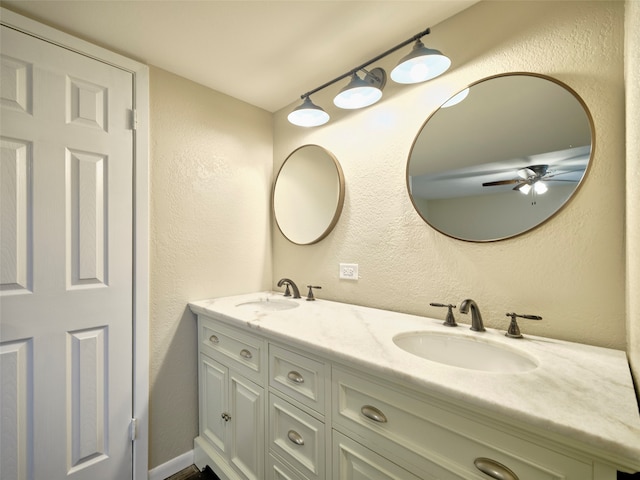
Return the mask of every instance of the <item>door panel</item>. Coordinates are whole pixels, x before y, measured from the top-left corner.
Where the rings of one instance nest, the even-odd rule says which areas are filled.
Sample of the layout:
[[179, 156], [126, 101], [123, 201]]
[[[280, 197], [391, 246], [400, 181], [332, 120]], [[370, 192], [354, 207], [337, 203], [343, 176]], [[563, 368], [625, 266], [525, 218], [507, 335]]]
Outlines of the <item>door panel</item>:
[[249, 480], [260, 480], [264, 478], [264, 390], [250, 381], [230, 370], [229, 379], [229, 392], [232, 409], [230, 427], [233, 431], [229, 454], [230, 462]]
[[126, 479], [132, 477], [132, 445], [129, 431], [132, 408], [132, 259], [133, 133], [130, 127], [133, 81], [131, 73], [2, 26], [0, 59], [2, 71], [1, 107], [0, 286], [1, 412], [3, 480], [6, 474], [5, 460], [14, 466], [6, 478]]
[[0, 213], [2, 220], [2, 230], [0, 234], [0, 292], [29, 293], [32, 288], [32, 280], [31, 257], [32, 244], [31, 240], [32, 184], [31, 172], [32, 168], [31, 146], [30, 142], [4, 138], [0, 138], [0, 178], [2, 178], [2, 188], [0, 192]]
[[[0, 409], [2, 416], [0, 432], [0, 462], [3, 478], [12, 479], [25, 479], [32, 478], [32, 469], [30, 463], [33, 454], [32, 441], [32, 410], [33, 388], [32, 365], [32, 340], [20, 340], [13, 342], [4, 342], [0, 344], [0, 376], [1, 380]], [[10, 412], [9, 416], [4, 412]]]
[[226, 422], [222, 414], [230, 414], [227, 403], [228, 389], [228, 369], [224, 366], [205, 355], [201, 353], [199, 368], [199, 377], [201, 393], [200, 404], [200, 431], [222, 455], [226, 455], [228, 440]]

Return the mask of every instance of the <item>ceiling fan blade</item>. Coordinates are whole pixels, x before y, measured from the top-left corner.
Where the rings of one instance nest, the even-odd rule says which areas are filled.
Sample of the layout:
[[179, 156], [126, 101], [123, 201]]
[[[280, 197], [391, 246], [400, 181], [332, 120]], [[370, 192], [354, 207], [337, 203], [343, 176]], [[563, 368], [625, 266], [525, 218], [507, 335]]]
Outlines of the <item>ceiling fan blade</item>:
[[483, 186], [496, 186], [512, 184], [520, 182], [520, 180], [518, 179], [512, 179], [510, 180], [504, 180], [500, 181], [486, 182], [481, 185]]
[[560, 175], [564, 175], [577, 172], [584, 172], [585, 168], [579, 168], [575, 169], [559, 171], [553, 171], [543, 177], [546, 180], [553, 178]]
[[520, 191], [520, 190], [523, 186], [529, 184], [526, 182], [521, 182], [515, 186], [512, 190], [516, 191]]

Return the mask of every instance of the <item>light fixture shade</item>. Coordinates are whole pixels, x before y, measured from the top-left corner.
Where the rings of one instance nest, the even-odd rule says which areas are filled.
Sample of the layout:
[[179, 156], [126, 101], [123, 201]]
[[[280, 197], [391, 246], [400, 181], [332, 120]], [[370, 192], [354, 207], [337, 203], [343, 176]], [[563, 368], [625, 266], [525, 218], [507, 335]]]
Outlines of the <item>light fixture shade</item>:
[[320, 107], [314, 104], [309, 97], [305, 97], [303, 103], [294, 109], [287, 117], [289, 122], [297, 126], [308, 127], [320, 126], [328, 122], [330, 117], [329, 114]]
[[382, 96], [382, 90], [360, 78], [354, 73], [349, 84], [338, 93], [334, 99], [334, 103], [337, 107], [345, 109], [354, 109], [363, 108], [377, 102]]
[[447, 71], [451, 64], [451, 60], [439, 51], [425, 47], [421, 41], [417, 40], [411, 52], [400, 60], [399, 64], [391, 71], [391, 77], [395, 82], [403, 84], [419, 83], [436, 77]]

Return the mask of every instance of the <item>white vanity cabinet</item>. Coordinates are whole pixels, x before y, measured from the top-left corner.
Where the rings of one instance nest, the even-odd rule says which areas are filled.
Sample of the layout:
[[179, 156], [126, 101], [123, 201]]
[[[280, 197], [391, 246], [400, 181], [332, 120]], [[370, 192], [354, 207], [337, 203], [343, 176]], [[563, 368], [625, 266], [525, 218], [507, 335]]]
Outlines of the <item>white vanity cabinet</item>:
[[216, 467], [216, 473], [224, 480], [264, 480], [265, 436], [265, 417], [266, 399], [264, 385], [266, 354], [266, 343], [263, 339], [220, 324], [200, 315], [198, 319], [199, 355], [199, 435], [194, 442], [195, 463], [201, 468], [208, 464]]
[[[191, 303], [191, 309], [198, 315], [200, 428], [194, 449], [197, 467], [210, 466], [222, 480], [585, 480], [616, 480], [616, 470], [637, 471], [640, 467], [640, 426], [627, 364], [619, 352], [547, 339], [533, 339], [515, 344], [541, 362], [535, 370], [521, 374], [489, 373], [443, 366], [406, 355], [389, 340], [399, 333], [428, 329], [437, 333], [445, 329], [439, 321], [323, 301], [298, 303], [296, 307], [275, 314], [271, 305], [262, 312], [238, 306], [263, 294]], [[495, 342], [505, 334], [487, 331]]]

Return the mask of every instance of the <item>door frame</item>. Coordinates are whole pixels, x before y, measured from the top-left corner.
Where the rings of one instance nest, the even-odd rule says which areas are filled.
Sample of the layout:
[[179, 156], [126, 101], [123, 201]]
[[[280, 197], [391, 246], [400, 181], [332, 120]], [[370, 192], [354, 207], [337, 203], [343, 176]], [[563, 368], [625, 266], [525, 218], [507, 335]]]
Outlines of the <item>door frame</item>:
[[148, 479], [149, 429], [149, 220], [149, 68], [143, 64], [87, 42], [18, 14], [0, 6], [0, 23], [6, 26], [67, 49], [111, 65], [131, 73], [133, 78], [133, 106], [136, 112], [135, 118], [136, 126], [133, 132], [134, 157], [133, 186], [133, 370], [132, 400], [133, 404], [133, 416], [136, 420], [136, 438], [133, 444], [133, 480]]

